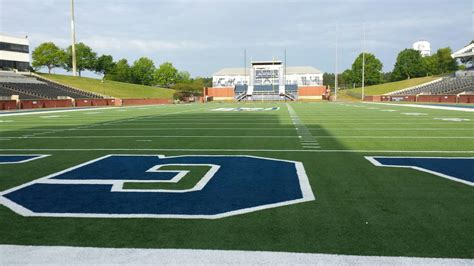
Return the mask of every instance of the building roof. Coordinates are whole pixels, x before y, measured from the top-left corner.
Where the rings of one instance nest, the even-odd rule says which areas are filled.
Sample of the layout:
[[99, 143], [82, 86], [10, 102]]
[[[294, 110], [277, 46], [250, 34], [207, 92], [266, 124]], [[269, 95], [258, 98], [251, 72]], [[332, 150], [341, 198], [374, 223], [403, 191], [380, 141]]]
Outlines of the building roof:
[[[238, 76], [245, 75], [245, 68], [224, 68], [214, 73], [213, 76]], [[247, 73], [248, 75], [248, 70]]]
[[465, 47], [455, 52], [451, 55], [454, 58], [460, 58], [473, 57], [474, 55], [474, 43], [471, 43]]
[[[320, 70], [310, 66], [296, 66], [294, 67], [287, 67], [286, 69], [286, 73], [287, 75], [298, 74], [323, 74]], [[213, 76], [241, 76], [245, 75], [245, 71], [246, 72], [244, 68], [224, 68], [214, 73]], [[247, 74], [249, 74], [249, 70], [247, 70]]]
[[29, 41], [27, 37], [15, 37], [2, 34], [0, 34], [0, 42], [12, 43], [14, 44], [29, 45]]

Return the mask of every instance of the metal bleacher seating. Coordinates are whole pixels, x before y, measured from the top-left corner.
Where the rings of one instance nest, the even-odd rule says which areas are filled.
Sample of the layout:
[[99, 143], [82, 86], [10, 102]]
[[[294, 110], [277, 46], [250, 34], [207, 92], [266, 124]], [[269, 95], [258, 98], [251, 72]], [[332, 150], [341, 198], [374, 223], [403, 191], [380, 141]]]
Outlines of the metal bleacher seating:
[[104, 98], [101, 96], [72, 88], [48, 81], [44, 79], [30, 76], [25, 76], [12, 72], [0, 72], [0, 96], [5, 97], [15, 95], [19, 95], [20, 99], [56, 99], [59, 97], [82, 98]]
[[435, 82], [432, 82], [428, 84], [418, 86], [411, 88], [398, 91], [391, 93], [391, 95], [414, 95], [423, 94], [440, 95], [457, 94], [470, 91], [474, 91], [474, 76], [463, 76], [461, 77], [449, 77], [443, 78]]

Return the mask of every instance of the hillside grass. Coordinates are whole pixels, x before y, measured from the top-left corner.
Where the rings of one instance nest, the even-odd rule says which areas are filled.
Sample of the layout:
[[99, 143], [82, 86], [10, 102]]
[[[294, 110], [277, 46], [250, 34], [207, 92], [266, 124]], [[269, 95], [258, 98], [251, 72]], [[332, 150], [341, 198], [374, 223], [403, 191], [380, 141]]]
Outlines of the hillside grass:
[[100, 79], [89, 78], [85, 77], [76, 77], [65, 75], [37, 73], [41, 76], [59, 83], [74, 87], [82, 90], [118, 98], [166, 98], [168, 99], [172, 98], [175, 91], [171, 89], [158, 88], [154, 87], [106, 80], [102, 83]]
[[[365, 86], [365, 95], [380, 95], [392, 92], [419, 85], [435, 80], [440, 78], [440, 76], [430, 76], [428, 77], [414, 78], [407, 80], [400, 81], [370, 86]], [[352, 89], [346, 90], [344, 94], [347, 94], [348, 91], [354, 94], [361, 94], [362, 90], [361, 88], [356, 88]]]

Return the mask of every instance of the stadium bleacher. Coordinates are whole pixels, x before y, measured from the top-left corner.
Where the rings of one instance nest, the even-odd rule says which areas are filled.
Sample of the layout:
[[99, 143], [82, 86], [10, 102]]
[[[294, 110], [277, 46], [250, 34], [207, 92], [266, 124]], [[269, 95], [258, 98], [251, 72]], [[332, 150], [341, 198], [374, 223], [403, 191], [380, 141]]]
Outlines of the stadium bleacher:
[[12, 72], [2, 72], [0, 74], [0, 93], [2, 97], [8, 97], [14, 95], [19, 95], [20, 99], [56, 99], [59, 97], [67, 97], [79, 99], [82, 98], [93, 98], [98, 99], [104, 97], [92, 93], [79, 90], [55, 83], [38, 77], [26, 76]]
[[470, 92], [474, 91], [474, 76], [460, 76], [458, 77], [449, 77], [443, 78], [427, 84], [421, 85], [415, 87], [394, 92], [389, 95], [414, 95], [423, 94], [440, 95], [457, 94], [465, 92]]

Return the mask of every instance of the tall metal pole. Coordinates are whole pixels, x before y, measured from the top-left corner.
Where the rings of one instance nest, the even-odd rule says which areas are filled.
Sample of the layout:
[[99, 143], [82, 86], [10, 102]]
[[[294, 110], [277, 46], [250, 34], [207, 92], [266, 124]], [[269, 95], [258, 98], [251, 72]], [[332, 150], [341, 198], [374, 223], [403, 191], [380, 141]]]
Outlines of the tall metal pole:
[[273, 93], [275, 91], [274, 88], [274, 67], [275, 59], [273, 56], [272, 61], [272, 89]]
[[286, 73], [287, 69], [287, 52], [285, 47], [284, 52], [284, 84], [286, 87], [286, 77], [287, 71]]
[[76, 60], [75, 42], [76, 43], [75, 37], [74, 10], [74, 0], [71, 0], [71, 31], [72, 43], [71, 47], [72, 55], [72, 68], [73, 76], [77, 76]]
[[336, 46], [335, 69], [335, 90], [334, 101], [337, 101], [337, 97], [338, 81], [338, 36], [339, 24], [337, 21], [336, 28]]
[[247, 78], [246, 59], [246, 49], [244, 49], [244, 80], [242, 85], [245, 85]]
[[362, 87], [361, 100], [364, 101], [365, 95], [365, 44], [366, 38], [365, 27], [365, 23], [364, 21], [363, 30], [363, 36], [362, 53]]

